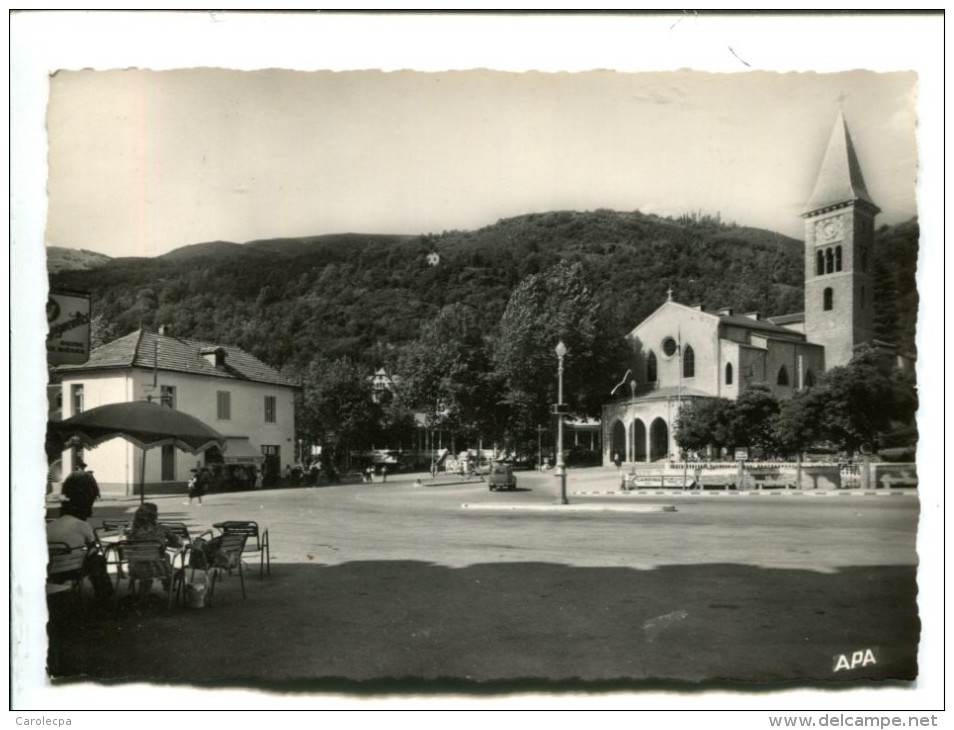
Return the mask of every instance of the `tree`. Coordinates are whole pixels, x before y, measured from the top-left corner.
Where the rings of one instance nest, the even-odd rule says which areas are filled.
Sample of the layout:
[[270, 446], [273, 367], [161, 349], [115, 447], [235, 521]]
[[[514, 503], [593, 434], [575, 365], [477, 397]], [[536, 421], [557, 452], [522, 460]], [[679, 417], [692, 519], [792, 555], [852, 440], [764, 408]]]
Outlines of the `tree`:
[[768, 386], [758, 384], [747, 387], [735, 401], [722, 398], [709, 398], [693, 400], [680, 409], [675, 422], [675, 438], [681, 448], [689, 450], [702, 450], [710, 446], [714, 448], [755, 446], [768, 451], [777, 451], [776, 423], [779, 411], [779, 403]]
[[823, 436], [851, 454], [864, 444], [874, 447], [880, 435], [891, 432], [897, 425], [912, 422], [917, 408], [917, 396], [912, 380], [898, 371], [887, 354], [870, 346], [858, 347], [849, 365], [834, 368], [826, 373], [821, 382], [824, 393], [824, 406], [821, 410], [821, 431]]
[[754, 384], [748, 386], [732, 404], [730, 411], [730, 439], [733, 446], [748, 447], [757, 447], [769, 452], [777, 451], [776, 423], [779, 412], [779, 402], [769, 387], [763, 384]]
[[434, 320], [424, 323], [418, 338], [405, 348], [399, 362], [399, 371], [402, 377], [401, 398], [403, 402], [424, 412], [433, 423], [440, 421], [453, 430], [473, 439], [484, 437], [493, 440], [497, 435], [497, 414], [500, 397], [500, 390], [493, 376], [488, 349], [478, 312], [460, 302], [444, 306]]
[[730, 429], [733, 405], [732, 401], [723, 398], [694, 399], [681, 407], [675, 421], [675, 440], [683, 450], [701, 451], [711, 446], [716, 449], [732, 446]]
[[107, 321], [103, 314], [95, 314], [90, 321], [90, 348], [94, 349], [108, 343], [117, 338], [114, 325]]
[[779, 415], [776, 421], [776, 440], [780, 451], [785, 454], [799, 456], [814, 443], [823, 437], [822, 415], [827, 397], [827, 392], [823, 386], [819, 385], [814, 387], [797, 391], [794, 395], [781, 403]]
[[298, 415], [300, 435], [311, 443], [318, 443], [333, 454], [332, 459], [345, 468], [350, 464], [350, 454], [354, 451], [370, 448], [380, 431], [381, 416], [380, 409], [373, 400], [369, 374], [347, 359], [326, 360], [319, 358], [312, 361], [302, 375], [301, 407]]
[[515, 441], [522, 445], [535, 443], [535, 428], [549, 421], [549, 405], [557, 400], [557, 358], [553, 349], [561, 339], [567, 348], [564, 372], [564, 400], [573, 414], [596, 417], [620, 372], [624, 370], [625, 355], [623, 338], [610, 328], [596, 294], [586, 281], [582, 264], [562, 261], [539, 274], [530, 275], [521, 282], [511, 295], [501, 320], [493, 348], [494, 369], [504, 390], [504, 397], [509, 410], [509, 430]]
[[416, 425], [414, 414], [399, 398], [392, 398], [387, 402], [382, 401], [381, 409], [382, 419], [381, 428], [382, 444], [388, 447], [407, 448], [414, 444]]

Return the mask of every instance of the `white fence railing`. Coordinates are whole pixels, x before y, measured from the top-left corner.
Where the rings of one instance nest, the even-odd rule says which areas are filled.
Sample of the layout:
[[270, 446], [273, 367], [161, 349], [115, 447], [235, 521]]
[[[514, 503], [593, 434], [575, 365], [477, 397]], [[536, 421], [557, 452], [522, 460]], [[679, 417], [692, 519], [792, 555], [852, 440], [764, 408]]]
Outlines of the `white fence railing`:
[[685, 487], [721, 487], [729, 489], [794, 488], [799, 489], [842, 489], [908, 487], [913, 488], [918, 486], [916, 465], [912, 463], [885, 463], [803, 462], [800, 469], [796, 462], [778, 461], [711, 462], [690, 461], [686, 462], [668, 462], [656, 470], [634, 470], [624, 478], [628, 488], [652, 487], [680, 488]]

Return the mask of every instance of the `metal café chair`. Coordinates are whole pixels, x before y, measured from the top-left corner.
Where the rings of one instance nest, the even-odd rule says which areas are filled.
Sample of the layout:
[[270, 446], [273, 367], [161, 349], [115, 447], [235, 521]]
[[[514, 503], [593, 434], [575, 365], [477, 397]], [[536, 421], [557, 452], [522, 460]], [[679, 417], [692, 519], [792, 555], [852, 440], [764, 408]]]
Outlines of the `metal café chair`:
[[186, 524], [181, 522], [168, 522], [162, 521], [158, 523], [160, 526], [180, 539], [181, 543], [185, 546], [191, 544], [191, 536], [188, 528]]
[[208, 594], [208, 605], [211, 606], [219, 573], [224, 570], [231, 576], [232, 570], [237, 570], [239, 575], [242, 590], [243, 598], [247, 598], [244, 580], [244, 574], [242, 554], [246, 544], [247, 534], [243, 532], [223, 532], [220, 543], [216, 551], [212, 565], [207, 568], [206, 573], [211, 572], [212, 576]]
[[48, 596], [64, 591], [69, 591], [70, 596], [77, 601], [79, 611], [83, 613], [82, 584], [86, 574], [85, 564], [89, 549], [86, 545], [75, 547], [71, 547], [68, 543], [56, 541], [47, 542], [48, 554], [46, 590]]
[[125, 539], [128, 526], [125, 522], [110, 521], [104, 520], [102, 527], [94, 528], [97, 545], [105, 560], [107, 572], [114, 576], [121, 571], [122, 563], [118, 554], [117, 545]]
[[[128, 580], [130, 594], [138, 590], [140, 601], [144, 603], [148, 597], [148, 589], [153, 579], [169, 579], [168, 594], [168, 611], [172, 609], [173, 604], [182, 590], [184, 582], [184, 570], [180, 567], [176, 568], [177, 556], [181, 556], [182, 550], [177, 548], [170, 557], [166, 548], [159, 540], [128, 540], [117, 543], [115, 547], [118, 553], [118, 569], [116, 577], [116, 587], [118, 593], [121, 580]], [[170, 565], [169, 576], [164, 575], [152, 566], [163, 561]]]
[[267, 572], [270, 576], [270, 546], [268, 528], [261, 529], [255, 521], [240, 521], [232, 520], [214, 524], [213, 527], [221, 530], [223, 534], [238, 533], [246, 535], [247, 539], [244, 548], [244, 554], [260, 554], [260, 581]]

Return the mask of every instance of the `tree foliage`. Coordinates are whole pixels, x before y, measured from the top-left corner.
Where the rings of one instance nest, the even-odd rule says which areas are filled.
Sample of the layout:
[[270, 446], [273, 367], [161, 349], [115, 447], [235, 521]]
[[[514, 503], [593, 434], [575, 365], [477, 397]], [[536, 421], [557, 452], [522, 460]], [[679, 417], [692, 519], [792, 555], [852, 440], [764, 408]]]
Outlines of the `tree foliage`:
[[863, 445], [876, 446], [881, 435], [889, 433], [899, 425], [913, 422], [917, 408], [917, 397], [912, 380], [894, 367], [891, 357], [869, 346], [861, 346], [847, 366], [833, 368], [825, 374], [820, 383], [821, 391], [815, 396], [823, 401], [820, 411], [820, 432], [823, 437], [851, 454]]
[[557, 356], [554, 348], [561, 340], [568, 350], [564, 360], [563, 399], [572, 413], [588, 416], [597, 415], [620, 370], [624, 351], [621, 337], [607, 330], [599, 300], [587, 281], [582, 264], [562, 261], [542, 272], [528, 276], [516, 289], [507, 304], [494, 342], [493, 357], [494, 367], [502, 387], [510, 418], [509, 431], [517, 443], [532, 442], [536, 427], [549, 421], [549, 406], [558, 400]]
[[498, 405], [501, 395], [491, 364], [488, 346], [478, 312], [468, 305], [455, 303], [444, 307], [433, 320], [424, 323], [418, 338], [405, 347], [396, 367], [402, 380], [401, 397], [404, 402], [425, 414], [432, 426], [453, 429], [464, 436], [496, 438]]
[[695, 399], [683, 405], [679, 411], [674, 424], [676, 441], [682, 449], [693, 451], [702, 451], [710, 446], [716, 449], [721, 449], [733, 446], [732, 423], [732, 414], [733, 402], [723, 398]]
[[310, 442], [322, 444], [331, 454], [331, 458], [341, 465], [347, 465], [348, 454], [370, 448], [380, 433], [382, 422], [381, 409], [372, 397], [370, 374], [345, 358], [330, 360], [316, 357], [302, 373], [302, 394], [297, 413], [299, 433]]
[[792, 396], [781, 403], [779, 415], [776, 422], [776, 434], [779, 451], [788, 456], [797, 455], [805, 451], [814, 443], [822, 439], [822, 415], [825, 407], [826, 393], [824, 387], [816, 386], [811, 388], [796, 391]]
[[779, 403], [769, 388], [763, 384], [749, 385], [735, 401], [722, 398], [697, 399], [683, 406], [678, 413], [675, 424], [675, 439], [683, 449], [698, 451], [710, 446], [716, 449], [740, 447], [757, 447], [773, 453], [777, 448], [776, 423], [779, 411]]
[[763, 384], [754, 384], [748, 386], [732, 404], [730, 433], [733, 444], [740, 447], [755, 447], [771, 453], [777, 451], [777, 420], [780, 408], [778, 400], [768, 386]]

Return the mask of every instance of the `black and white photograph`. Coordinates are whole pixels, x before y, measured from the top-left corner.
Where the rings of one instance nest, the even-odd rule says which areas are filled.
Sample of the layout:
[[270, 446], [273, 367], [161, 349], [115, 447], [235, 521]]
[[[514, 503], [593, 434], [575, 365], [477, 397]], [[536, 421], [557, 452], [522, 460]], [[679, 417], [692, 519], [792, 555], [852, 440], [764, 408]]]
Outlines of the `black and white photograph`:
[[14, 13], [11, 17], [11, 707], [27, 718], [76, 710], [591, 709], [658, 711], [649, 724], [695, 710], [721, 711], [733, 725], [846, 724], [873, 715], [929, 727], [943, 708], [943, 293], [942, 14], [577, 13], [553, 14], [216, 13]]

